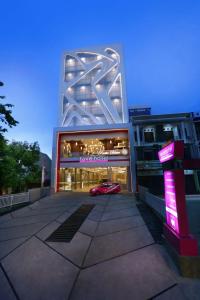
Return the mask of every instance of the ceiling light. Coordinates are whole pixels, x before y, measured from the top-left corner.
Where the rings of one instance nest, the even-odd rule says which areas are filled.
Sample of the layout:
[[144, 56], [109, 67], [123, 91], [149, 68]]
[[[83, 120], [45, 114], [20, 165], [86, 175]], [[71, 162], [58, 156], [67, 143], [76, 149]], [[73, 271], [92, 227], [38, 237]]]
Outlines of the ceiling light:
[[72, 92], [72, 87], [68, 87], [67, 91], [70, 92]]

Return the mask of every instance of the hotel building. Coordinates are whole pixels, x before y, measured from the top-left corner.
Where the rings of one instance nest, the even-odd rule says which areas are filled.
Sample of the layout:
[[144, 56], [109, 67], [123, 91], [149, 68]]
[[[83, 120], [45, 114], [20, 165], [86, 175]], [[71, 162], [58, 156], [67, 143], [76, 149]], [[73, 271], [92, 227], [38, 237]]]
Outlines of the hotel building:
[[114, 182], [119, 182], [123, 190], [135, 191], [136, 183], [134, 168], [133, 131], [132, 125], [128, 123], [128, 112], [126, 95], [125, 90], [124, 74], [121, 48], [118, 46], [111, 46], [85, 50], [81, 49], [64, 53], [62, 60], [62, 73], [60, 97], [59, 127], [55, 128], [53, 138], [52, 169], [52, 188], [56, 191], [78, 190], [87, 191], [93, 186], [105, 180], [110, 180]]

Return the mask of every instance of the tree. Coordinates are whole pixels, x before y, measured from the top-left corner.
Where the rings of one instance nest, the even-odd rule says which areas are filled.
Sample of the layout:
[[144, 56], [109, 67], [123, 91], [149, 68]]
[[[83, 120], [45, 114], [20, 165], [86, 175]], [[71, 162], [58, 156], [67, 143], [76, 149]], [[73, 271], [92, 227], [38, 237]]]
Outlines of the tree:
[[[1, 191], [1, 187], [4, 186], [10, 182], [9, 178], [13, 177], [12, 176], [12, 164], [15, 163], [11, 160], [9, 161], [7, 157], [7, 141], [4, 137], [3, 133], [7, 132], [7, 127], [12, 127], [17, 125], [18, 123], [12, 116], [12, 112], [11, 108], [14, 106], [10, 104], [4, 104], [0, 103], [0, 193]], [[6, 97], [0, 95], [0, 96], [0, 101]], [[1, 88], [4, 84], [0, 80], [0, 86]], [[11, 174], [7, 172], [7, 169], [11, 170]]]
[[[0, 103], [0, 137], [3, 137], [3, 133], [7, 131], [7, 128], [4, 126], [12, 127], [17, 125], [18, 123], [12, 116], [12, 112], [11, 108], [14, 106], [11, 104], [4, 104]], [[5, 99], [5, 96], [0, 96], [0, 99]], [[3, 82], [0, 82], [0, 87], [4, 85]]]
[[1, 189], [6, 190], [11, 187], [13, 193], [26, 191], [29, 188], [33, 187], [40, 186], [41, 172], [40, 168], [38, 164], [40, 154], [40, 150], [39, 146], [37, 142], [30, 144], [26, 142], [18, 142], [14, 141], [11, 143], [6, 145], [4, 149], [4, 168], [6, 169], [2, 170], [2, 175], [0, 179], [0, 185]]

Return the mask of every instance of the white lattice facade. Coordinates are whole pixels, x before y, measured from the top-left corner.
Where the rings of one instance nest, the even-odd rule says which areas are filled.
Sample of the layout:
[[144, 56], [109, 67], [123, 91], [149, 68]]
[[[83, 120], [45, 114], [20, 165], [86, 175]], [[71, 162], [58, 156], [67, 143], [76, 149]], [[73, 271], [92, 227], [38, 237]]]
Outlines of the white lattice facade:
[[60, 125], [61, 127], [89, 125], [115, 124], [126, 123], [128, 122], [127, 102], [125, 93], [122, 57], [120, 47], [100, 47], [92, 50], [78, 50], [71, 52], [66, 52], [64, 55], [64, 59], [61, 98]]

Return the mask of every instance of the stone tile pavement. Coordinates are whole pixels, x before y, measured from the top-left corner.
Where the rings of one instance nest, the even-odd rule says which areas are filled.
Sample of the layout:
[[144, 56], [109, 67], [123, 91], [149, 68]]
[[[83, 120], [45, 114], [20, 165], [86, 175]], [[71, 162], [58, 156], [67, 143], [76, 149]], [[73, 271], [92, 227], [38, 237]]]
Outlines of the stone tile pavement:
[[[59, 300], [63, 299], [84, 300], [119, 300], [124, 299], [128, 300], [165, 299], [200, 299], [200, 280], [189, 279], [180, 277], [174, 265], [163, 246], [155, 243], [138, 210], [133, 195], [129, 194], [123, 194], [92, 197], [85, 193], [61, 193], [44, 198], [37, 202], [12, 213], [0, 217], [0, 300], [12, 299], [31, 300]], [[70, 243], [63, 243], [47, 242], [46, 239], [83, 203], [92, 203], [96, 205], [73, 238]]]

